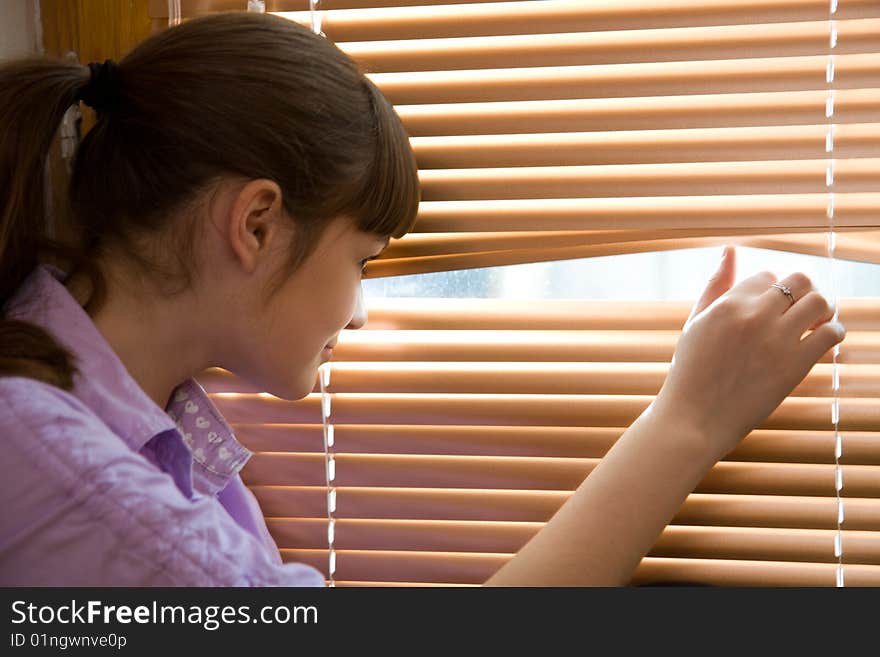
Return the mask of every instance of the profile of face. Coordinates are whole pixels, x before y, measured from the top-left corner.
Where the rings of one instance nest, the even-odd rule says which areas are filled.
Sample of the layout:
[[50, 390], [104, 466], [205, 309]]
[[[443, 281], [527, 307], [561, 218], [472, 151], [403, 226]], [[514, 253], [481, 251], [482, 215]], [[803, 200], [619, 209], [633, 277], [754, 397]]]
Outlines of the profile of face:
[[387, 245], [389, 239], [360, 231], [348, 217], [336, 217], [326, 228], [316, 246], [296, 271], [286, 279], [268, 303], [263, 304], [259, 293], [289, 258], [291, 241], [294, 237], [292, 220], [274, 221], [268, 207], [265, 212], [249, 213], [247, 218], [232, 219], [233, 228], [229, 245], [239, 266], [240, 278], [236, 297], [229, 300], [230, 308], [239, 308], [227, 352], [219, 364], [264, 391], [286, 400], [300, 399], [313, 390], [319, 366], [329, 359], [343, 329], [359, 329], [367, 322], [361, 283], [365, 262], [379, 254]]

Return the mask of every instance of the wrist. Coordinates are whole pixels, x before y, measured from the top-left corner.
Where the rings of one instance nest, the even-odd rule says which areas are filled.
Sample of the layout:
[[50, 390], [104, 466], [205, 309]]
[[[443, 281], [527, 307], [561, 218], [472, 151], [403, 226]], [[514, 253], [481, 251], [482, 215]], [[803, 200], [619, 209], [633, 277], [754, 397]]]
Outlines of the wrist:
[[658, 395], [637, 420], [638, 423], [648, 425], [649, 433], [664, 443], [666, 447], [681, 453], [691, 462], [705, 470], [711, 468], [724, 454], [720, 453], [720, 446], [726, 443], [712, 430], [698, 421], [694, 414], [667, 400]]

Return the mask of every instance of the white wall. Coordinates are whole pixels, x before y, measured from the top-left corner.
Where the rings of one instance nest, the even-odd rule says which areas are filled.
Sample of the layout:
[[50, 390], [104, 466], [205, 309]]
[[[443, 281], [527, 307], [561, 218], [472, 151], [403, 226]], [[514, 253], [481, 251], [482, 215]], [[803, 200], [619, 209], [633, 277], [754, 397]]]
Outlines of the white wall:
[[38, 52], [35, 26], [39, 0], [0, 0], [0, 60], [24, 56]]

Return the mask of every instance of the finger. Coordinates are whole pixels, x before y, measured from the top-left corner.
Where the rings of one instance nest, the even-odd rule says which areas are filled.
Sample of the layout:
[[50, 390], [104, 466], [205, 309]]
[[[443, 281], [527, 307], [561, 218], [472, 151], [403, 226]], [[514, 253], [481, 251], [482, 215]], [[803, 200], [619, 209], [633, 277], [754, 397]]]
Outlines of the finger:
[[694, 306], [688, 318], [688, 323], [732, 287], [736, 274], [736, 258], [735, 247], [725, 246], [719, 267], [709, 281], [701, 296]]
[[843, 341], [846, 335], [846, 331], [842, 324], [838, 322], [828, 322], [820, 325], [801, 341], [801, 348], [808, 363], [815, 363], [835, 345]]
[[821, 293], [815, 290], [811, 290], [794, 304], [783, 316], [783, 323], [787, 330], [795, 334], [800, 338], [806, 331], [812, 330], [834, 318], [835, 310]]
[[768, 271], [761, 271], [742, 281], [734, 288], [733, 293], [740, 294], [740, 293], [754, 296], [763, 294], [770, 286], [777, 281], [776, 275]]
[[798, 301], [802, 299], [810, 292], [814, 289], [813, 284], [809, 277], [801, 272], [796, 272], [788, 276], [778, 282], [779, 285], [783, 286], [789, 290], [791, 298], [780, 289], [771, 285], [767, 288], [762, 296], [761, 303], [776, 310], [780, 313], [785, 313], [793, 309]]

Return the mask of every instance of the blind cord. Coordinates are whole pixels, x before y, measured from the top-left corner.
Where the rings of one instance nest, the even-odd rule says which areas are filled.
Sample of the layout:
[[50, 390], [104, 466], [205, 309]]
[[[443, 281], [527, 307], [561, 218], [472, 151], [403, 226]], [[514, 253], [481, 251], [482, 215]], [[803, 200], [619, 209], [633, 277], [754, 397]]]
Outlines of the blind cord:
[[334, 546], [335, 538], [336, 489], [333, 485], [335, 478], [335, 460], [333, 451], [334, 441], [334, 428], [330, 420], [331, 410], [331, 396], [328, 390], [330, 384], [331, 368], [330, 363], [325, 363], [319, 369], [324, 446], [327, 499], [327, 507], [328, 527], [327, 531], [328, 551], [328, 587], [335, 587], [336, 555]]
[[181, 0], [168, 0], [168, 23], [169, 27], [179, 25], [181, 22]]
[[309, 5], [311, 24], [311, 28], [314, 33], [322, 36], [326, 36], [322, 30], [322, 11], [320, 7], [321, 0], [309, 0]]
[[[835, 69], [834, 51], [837, 45], [837, 25], [833, 18], [837, 10], [838, 0], [830, 0], [829, 9], [829, 53], [826, 80], [829, 86], [826, 104], [827, 131], [826, 138], [826, 151], [828, 160], [826, 172], [826, 187], [828, 191], [827, 217], [829, 221], [828, 244], [828, 256], [832, 306], [834, 310], [833, 321], [838, 321], [838, 297], [835, 270], [835, 256], [836, 240], [834, 220], [834, 111]], [[843, 486], [843, 475], [840, 465], [840, 460], [842, 453], [842, 440], [839, 430], [839, 380], [838, 357], [841, 349], [838, 342], [832, 349], [832, 396], [831, 419], [834, 426], [835, 444], [835, 483], [837, 506], [837, 526], [834, 542], [834, 555], [837, 559], [836, 580], [836, 587], [844, 587], [844, 574], [842, 560], [843, 549], [842, 542], [842, 525], [844, 521], [844, 509], [841, 494]]]

